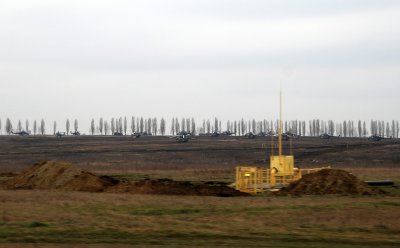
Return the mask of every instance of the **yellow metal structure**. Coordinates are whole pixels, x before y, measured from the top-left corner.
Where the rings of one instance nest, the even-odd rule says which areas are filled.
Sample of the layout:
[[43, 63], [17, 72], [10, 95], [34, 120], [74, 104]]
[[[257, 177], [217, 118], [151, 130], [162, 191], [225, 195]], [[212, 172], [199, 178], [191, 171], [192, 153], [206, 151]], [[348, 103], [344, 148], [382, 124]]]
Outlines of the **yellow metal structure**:
[[[302, 175], [314, 172], [324, 168], [309, 169], [301, 170], [294, 166], [294, 156], [282, 155], [282, 131], [283, 127], [282, 120], [282, 93], [280, 93], [280, 116], [278, 132], [278, 155], [274, 156], [272, 151], [270, 158], [270, 168], [268, 169], [257, 166], [236, 166], [236, 189], [240, 191], [255, 194], [263, 192], [266, 190], [277, 190], [289, 184], [294, 181], [301, 179]], [[273, 146], [273, 138], [272, 140], [272, 148]]]

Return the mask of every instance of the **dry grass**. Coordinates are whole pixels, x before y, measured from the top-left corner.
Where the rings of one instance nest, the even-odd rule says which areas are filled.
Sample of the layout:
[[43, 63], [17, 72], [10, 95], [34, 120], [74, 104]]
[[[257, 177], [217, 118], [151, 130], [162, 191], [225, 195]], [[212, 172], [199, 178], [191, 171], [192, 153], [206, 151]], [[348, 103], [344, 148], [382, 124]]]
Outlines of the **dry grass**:
[[381, 247], [394, 247], [400, 245], [400, 197], [303, 197], [299, 198], [281, 197], [224, 198], [208, 197], [136, 195], [96, 193], [36, 191], [0, 191], [0, 241], [4, 243], [16, 242], [55, 243], [116, 243], [138, 245], [203, 246], [214, 246], [218, 245], [242, 247], [246, 246], [321, 247], [330, 247], [335, 241], [335, 247], [365, 247], [377, 245]]

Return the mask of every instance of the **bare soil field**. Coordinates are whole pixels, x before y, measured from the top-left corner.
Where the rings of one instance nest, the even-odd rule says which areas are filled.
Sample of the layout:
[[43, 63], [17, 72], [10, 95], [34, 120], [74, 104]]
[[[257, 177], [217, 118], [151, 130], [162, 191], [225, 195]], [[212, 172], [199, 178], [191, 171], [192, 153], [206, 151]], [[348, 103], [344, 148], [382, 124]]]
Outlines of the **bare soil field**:
[[[360, 195], [277, 196], [272, 194], [231, 198], [208, 196], [124, 194], [112, 192], [86, 192], [47, 190], [0, 190], [0, 247], [52, 247], [158, 247], [162, 246], [177, 247], [375, 247], [400, 247], [400, 189], [396, 187], [382, 187], [386, 194], [364, 196]], [[71, 163], [83, 170], [94, 172], [93, 176], [111, 176], [117, 179], [137, 182], [147, 178], [155, 180], [165, 178], [196, 183], [214, 181], [230, 184], [234, 179], [234, 169], [236, 165], [269, 165], [267, 158], [272, 150], [270, 138], [259, 138], [252, 140], [240, 137], [200, 137], [188, 143], [180, 144], [166, 137], [153, 137], [138, 139], [127, 137], [101, 137], [97, 136], [65, 137], [58, 139], [54, 137], [20, 137], [0, 136], [0, 182], [19, 177], [27, 179], [21, 173], [39, 161], [48, 160]], [[400, 185], [400, 141], [394, 139], [371, 142], [365, 139], [345, 138], [328, 140], [306, 137], [292, 141], [296, 165], [302, 168], [327, 166], [348, 171], [362, 180], [389, 179]], [[80, 170], [70, 170], [70, 178], [81, 177]], [[290, 153], [290, 143], [285, 141], [285, 153]], [[39, 178], [44, 185], [52, 183]], [[84, 178], [93, 178], [83, 173]]]
[[[271, 138], [263, 138], [249, 139], [242, 137], [198, 137], [188, 143], [177, 143], [167, 137], [149, 137], [137, 139], [133, 139], [129, 136], [116, 137], [86, 136], [71, 136], [62, 138], [35, 136], [24, 137], [14, 136], [0, 136], [0, 173], [18, 172], [29, 167], [35, 163], [45, 160], [51, 160], [71, 163], [83, 169], [99, 174], [120, 174], [143, 177], [147, 175], [154, 175], [158, 177], [186, 178], [195, 180], [204, 174], [204, 180], [232, 180], [235, 166], [240, 165], [265, 165], [269, 164], [268, 158], [271, 152]], [[400, 139], [388, 139], [377, 142], [373, 142], [363, 138], [335, 138], [328, 140], [309, 137], [304, 137], [293, 140], [292, 145], [296, 166], [303, 168], [308, 168], [324, 166], [331, 166], [335, 168], [350, 168], [355, 171], [369, 169], [388, 169], [393, 173], [400, 176]], [[287, 140], [284, 144], [284, 150], [286, 154], [290, 153], [290, 144]], [[382, 174], [387, 175], [386, 171]]]

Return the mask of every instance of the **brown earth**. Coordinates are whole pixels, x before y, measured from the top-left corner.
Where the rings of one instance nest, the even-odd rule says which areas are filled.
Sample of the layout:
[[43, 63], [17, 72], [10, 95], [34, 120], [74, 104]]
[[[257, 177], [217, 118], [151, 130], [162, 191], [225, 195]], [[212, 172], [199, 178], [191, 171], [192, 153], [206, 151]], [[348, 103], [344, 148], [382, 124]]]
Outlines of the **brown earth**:
[[[265, 165], [269, 164], [268, 158], [271, 153], [271, 139], [267, 137], [258, 137], [254, 139], [249, 139], [242, 137], [197, 137], [188, 143], [177, 143], [168, 137], [157, 136], [138, 139], [133, 139], [129, 136], [71, 136], [59, 138], [48, 136], [16, 136], [0, 135], [0, 172], [18, 172], [37, 162], [45, 160], [70, 162], [82, 169], [98, 174], [125, 173], [142, 171], [174, 171], [191, 170], [204, 170], [233, 171], [237, 165]], [[293, 141], [293, 154], [296, 160], [296, 166], [303, 168], [310, 168], [330, 165], [336, 168], [372, 168], [383, 167], [400, 168], [400, 139], [387, 139], [377, 142], [370, 141], [365, 138], [335, 138], [328, 140], [312, 137], [302, 137]], [[290, 154], [290, 143], [285, 140], [283, 150], [285, 154]]]
[[84, 191], [91, 192], [100, 192], [104, 191], [116, 193], [150, 194], [173, 195], [188, 195], [211, 196], [245, 196], [246, 194], [226, 186], [219, 186], [203, 184], [195, 185], [189, 182], [179, 182], [168, 179], [150, 180], [149, 179], [136, 182], [119, 181], [110, 177], [104, 176], [100, 177], [76, 167], [71, 164], [51, 161], [45, 161], [36, 164], [22, 173], [2, 183], [2, 188], [7, 189], [29, 189], [52, 190]]
[[108, 192], [119, 193], [149, 194], [172, 195], [188, 195], [211, 196], [218, 196], [222, 197], [235, 196], [247, 196], [248, 194], [240, 192], [232, 188], [226, 186], [216, 185], [197, 184], [193, 184], [189, 182], [181, 182], [175, 181], [168, 179], [160, 179], [156, 180], [144, 180], [137, 182], [122, 182], [116, 186], [112, 187], [107, 190]]
[[8, 189], [47, 189], [68, 190], [79, 191], [98, 192], [102, 191], [106, 188], [114, 185], [115, 183], [111, 180], [105, 177], [103, 178], [97, 176], [89, 172], [80, 169], [70, 164], [51, 161], [49, 162], [45, 161], [40, 163], [35, 164], [30, 168], [22, 173], [3, 183], [3, 188]]
[[374, 195], [384, 193], [380, 190], [372, 187], [358, 179], [357, 177], [350, 173], [343, 170], [335, 169], [324, 169], [314, 173], [304, 175], [301, 179], [297, 181], [292, 183], [285, 188], [284, 188], [277, 194], [290, 195], [314, 195], [337, 194], [354, 195], [352, 194], [361, 195]]

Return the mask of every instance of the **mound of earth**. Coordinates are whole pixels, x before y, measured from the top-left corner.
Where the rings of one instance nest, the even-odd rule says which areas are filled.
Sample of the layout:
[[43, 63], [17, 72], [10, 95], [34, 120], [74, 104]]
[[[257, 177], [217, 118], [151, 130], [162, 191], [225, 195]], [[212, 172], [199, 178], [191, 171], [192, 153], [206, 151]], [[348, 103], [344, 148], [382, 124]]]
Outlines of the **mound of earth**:
[[76, 167], [71, 164], [51, 161], [49, 162], [45, 161], [34, 165], [24, 172], [2, 183], [1, 187], [5, 189], [33, 189], [56, 190], [99, 192], [103, 191], [117, 193], [150, 194], [175, 195], [221, 196], [243, 196], [247, 194], [226, 186], [220, 186], [204, 184], [195, 185], [189, 182], [179, 182], [168, 179], [150, 180], [145, 180], [137, 182], [130, 182], [120, 181], [107, 176], [100, 177]]
[[99, 177], [89, 172], [80, 169], [70, 164], [51, 161], [46, 161], [33, 165], [31, 168], [9, 180], [5, 181], [2, 185], [4, 189], [42, 189], [51, 190], [55, 189], [60, 190], [86, 191], [91, 192], [100, 192], [111, 186], [115, 185], [117, 182], [113, 179], [105, 177]]
[[357, 177], [343, 170], [333, 169], [324, 169], [314, 173], [304, 175], [301, 179], [290, 184], [286, 187], [279, 191], [279, 194], [288, 195], [314, 195], [337, 194], [343, 194], [347, 195], [351, 194], [362, 195], [371, 195], [380, 194], [384, 191], [372, 187], [358, 179]]
[[241, 192], [229, 187], [225, 186], [212, 186], [205, 184], [200, 184], [196, 185], [189, 182], [183, 182], [175, 181], [168, 179], [164, 179], [152, 180], [146, 179], [148, 180], [144, 180], [132, 183], [133, 182], [122, 182], [115, 186], [108, 189], [108, 192], [119, 193], [147, 194], [175, 195], [186, 195], [209, 196], [229, 197], [232, 196], [247, 196], [248, 194]]

